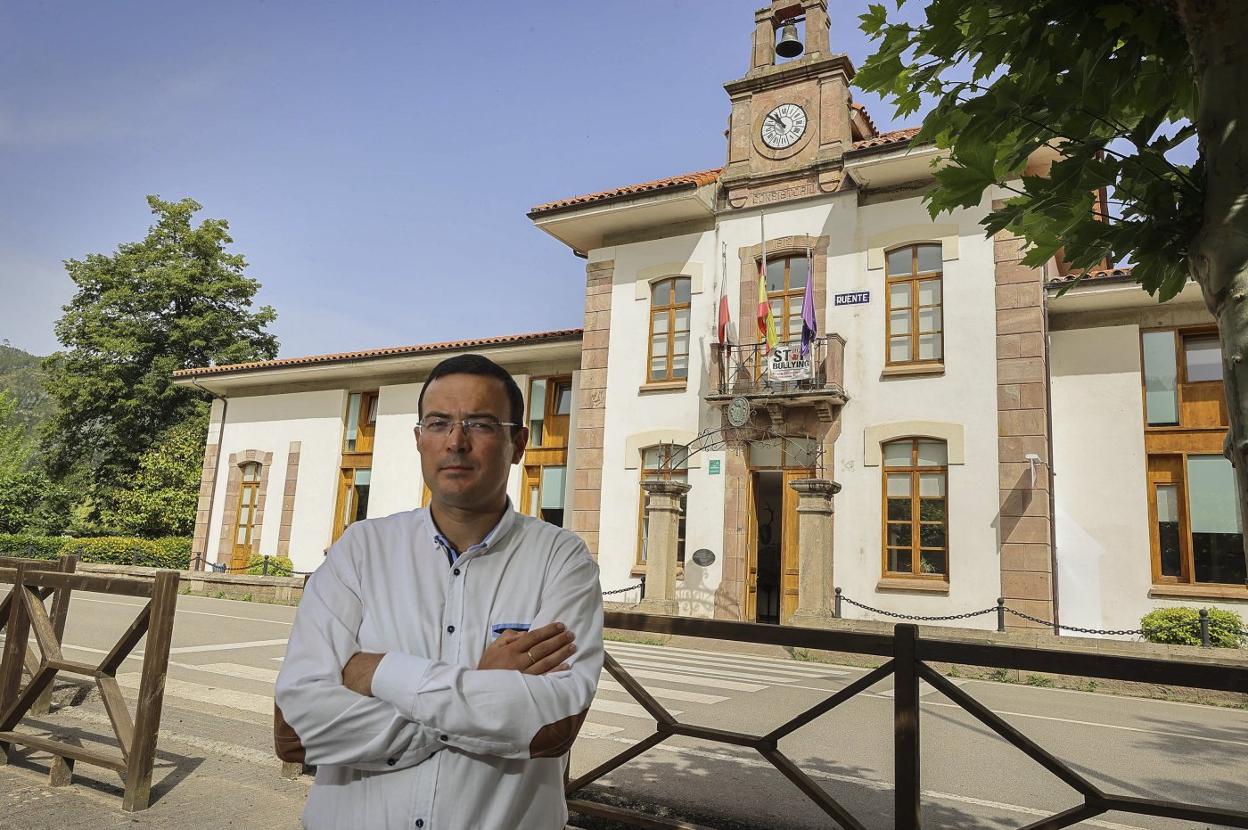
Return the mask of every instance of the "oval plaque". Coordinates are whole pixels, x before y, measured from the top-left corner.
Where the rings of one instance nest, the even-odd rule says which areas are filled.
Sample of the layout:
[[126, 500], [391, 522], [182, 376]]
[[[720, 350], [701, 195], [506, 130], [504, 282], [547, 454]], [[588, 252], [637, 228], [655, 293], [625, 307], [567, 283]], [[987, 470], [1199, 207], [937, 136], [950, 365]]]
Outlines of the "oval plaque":
[[739, 428], [744, 426], [749, 423], [751, 416], [751, 406], [749, 400], [742, 396], [733, 399], [728, 406], [727, 411], [728, 420], [731, 426]]
[[715, 554], [709, 549], [702, 548], [695, 551], [692, 555], [692, 562], [697, 565], [704, 567], [710, 566], [715, 560]]

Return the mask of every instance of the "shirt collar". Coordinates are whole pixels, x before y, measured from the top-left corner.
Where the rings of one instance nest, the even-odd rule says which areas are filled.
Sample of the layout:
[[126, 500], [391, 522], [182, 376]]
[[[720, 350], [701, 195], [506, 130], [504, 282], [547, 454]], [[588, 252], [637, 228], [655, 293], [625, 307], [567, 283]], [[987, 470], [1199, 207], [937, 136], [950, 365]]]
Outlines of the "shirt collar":
[[434, 543], [448, 552], [448, 558], [454, 556], [453, 563], [465, 557], [488, 553], [490, 549], [504, 538], [514, 524], [516, 513], [509, 497], [506, 501], [503, 513], [498, 522], [481, 541], [462, 552], [457, 551], [449, 539], [444, 536], [438, 528], [433, 518], [431, 508], [429, 512], [429, 523]]

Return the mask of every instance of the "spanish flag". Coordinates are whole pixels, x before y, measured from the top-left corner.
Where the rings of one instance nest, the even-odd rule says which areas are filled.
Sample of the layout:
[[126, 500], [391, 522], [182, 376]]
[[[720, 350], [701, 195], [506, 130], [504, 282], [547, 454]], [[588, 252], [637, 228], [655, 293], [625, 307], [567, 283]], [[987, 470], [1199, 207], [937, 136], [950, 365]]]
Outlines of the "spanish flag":
[[776, 330], [774, 317], [772, 313], [765, 281], [765, 258], [760, 268], [758, 291], [759, 301], [757, 315], [757, 321], [760, 338], [763, 338], [763, 354], [767, 355], [776, 345], [778, 340]]

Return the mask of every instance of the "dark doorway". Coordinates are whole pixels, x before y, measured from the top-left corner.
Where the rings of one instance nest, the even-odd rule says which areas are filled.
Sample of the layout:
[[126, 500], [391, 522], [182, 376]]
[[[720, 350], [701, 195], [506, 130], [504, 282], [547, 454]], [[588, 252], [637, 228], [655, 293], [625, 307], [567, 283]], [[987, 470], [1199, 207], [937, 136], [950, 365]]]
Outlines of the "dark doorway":
[[783, 473], [779, 470], [757, 472], [757, 493], [755, 503], [757, 535], [757, 583], [756, 622], [780, 624], [781, 596], [781, 555], [783, 535]]

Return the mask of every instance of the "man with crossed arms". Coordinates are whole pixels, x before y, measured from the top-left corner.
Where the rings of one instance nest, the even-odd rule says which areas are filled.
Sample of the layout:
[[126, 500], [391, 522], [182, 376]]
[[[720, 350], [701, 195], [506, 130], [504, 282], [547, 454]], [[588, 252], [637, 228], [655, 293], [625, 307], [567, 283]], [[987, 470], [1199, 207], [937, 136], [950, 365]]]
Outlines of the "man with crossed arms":
[[522, 393], [505, 370], [480, 355], [460, 355], [435, 366], [421, 392], [416, 436], [424, 479], [433, 497], [429, 508], [351, 524], [306, 586], [276, 687], [276, 739], [280, 756], [318, 766], [303, 817], [305, 827], [425, 830], [561, 830], [568, 817], [562, 789], [566, 756], [594, 696], [603, 660], [601, 591], [597, 567], [582, 541], [570, 532], [515, 512], [506, 494], [509, 467], [520, 462], [527, 440]]

